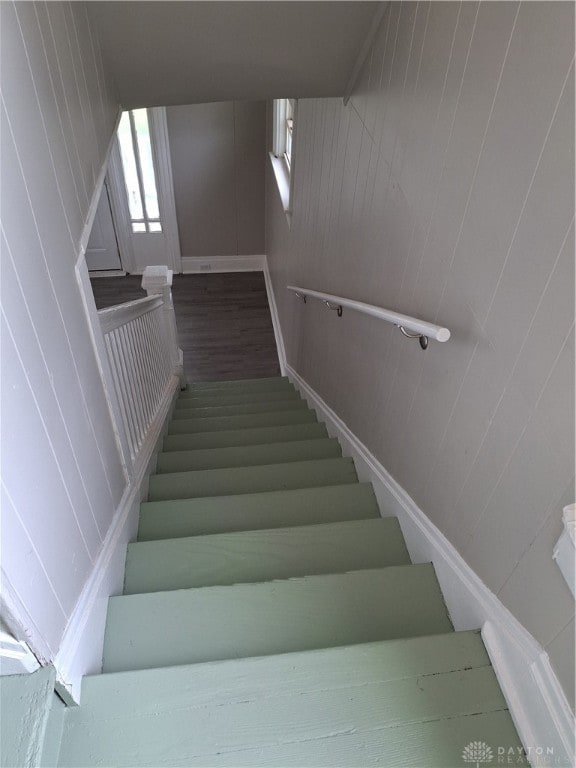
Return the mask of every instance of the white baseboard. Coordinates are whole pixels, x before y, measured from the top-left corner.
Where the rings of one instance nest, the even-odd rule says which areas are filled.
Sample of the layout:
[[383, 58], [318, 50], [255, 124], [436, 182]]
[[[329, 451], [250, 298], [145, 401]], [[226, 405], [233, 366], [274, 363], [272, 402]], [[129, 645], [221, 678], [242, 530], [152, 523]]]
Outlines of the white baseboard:
[[574, 720], [568, 701], [552, 669], [546, 652], [468, 565], [455, 548], [367, 448], [327, 404], [290, 365], [285, 364], [286, 374], [326, 425], [330, 435], [339, 439], [344, 454], [353, 457], [360, 480], [372, 482], [382, 514], [398, 517], [413, 562], [433, 562], [455, 630], [482, 629], [482, 636], [521, 740], [534, 765], [538, 765], [537, 747], [553, 751], [553, 766], [572, 766], [576, 764], [574, 749]]
[[283, 376], [286, 375], [286, 355], [277, 306], [270, 273], [268, 263], [267, 256], [263, 256], [263, 269], [266, 287], [268, 302], [271, 315], [277, 350], [281, 373]]
[[229, 256], [217, 256], [197, 257], [183, 256], [181, 260], [182, 266], [182, 271], [184, 274], [233, 272], [254, 271], [263, 271], [265, 259], [264, 255], [231, 255]]
[[86, 583], [67, 626], [58, 652], [53, 662], [56, 672], [56, 689], [66, 703], [72, 705], [80, 703], [82, 677], [87, 674], [99, 673], [101, 669], [108, 599], [112, 595], [121, 594], [123, 589], [125, 560], [128, 543], [136, 538], [140, 500], [147, 495], [149, 474], [155, 469], [156, 455], [159, 450], [180, 386], [180, 379], [176, 376], [172, 376], [166, 388], [161, 406], [142, 446], [135, 465], [131, 480], [127, 485], [90, 577]]

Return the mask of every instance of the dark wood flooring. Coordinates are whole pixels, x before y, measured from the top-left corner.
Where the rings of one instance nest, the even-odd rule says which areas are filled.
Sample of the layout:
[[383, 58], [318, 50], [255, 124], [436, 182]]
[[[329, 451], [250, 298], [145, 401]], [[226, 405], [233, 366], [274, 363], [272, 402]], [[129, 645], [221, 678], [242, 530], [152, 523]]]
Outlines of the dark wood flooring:
[[[189, 382], [266, 377], [280, 375], [280, 371], [273, 329], [263, 274], [259, 271], [215, 274], [174, 275], [172, 291], [180, 344], [184, 354], [184, 369]], [[97, 309], [144, 297], [146, 293], [140, 288], [141, 277], [137, 276], [95, 278], [91, 281]]]

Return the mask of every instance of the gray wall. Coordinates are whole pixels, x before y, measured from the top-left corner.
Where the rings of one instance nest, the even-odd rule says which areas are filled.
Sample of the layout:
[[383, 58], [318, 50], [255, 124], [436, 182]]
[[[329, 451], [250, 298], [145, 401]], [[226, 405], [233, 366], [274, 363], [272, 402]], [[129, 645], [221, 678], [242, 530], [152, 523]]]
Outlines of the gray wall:
[[176, 207], [182, 257], [264, 253], [264, 182], [266, 151], [265, 129], [266, 119], [265, 102], [223, 102], [167, 108], [167, 115]]
[[342, 93], [379, 2], [315, 2], [310, 0], [281, 2], [144, 2], [89, 2], [89, 11], [100, 32], [104, 54], [116, 78], [121, 102], [125, 109], [146, 106], [164, 106], [239, 99], [252, 100], [300, 96], [335, 96]]
[[[561, 529], [561, 506], [574, 501], [574, 228], [574, 72], [574, 8], [569, 3], [391, 3], [347, 109], [338, 98], [299, 102], [293, 220], [289, 230], [270, 171], [267, 177], [267, 248], [289, 363], [308, 381], [400, 482], [490, 588], [545, 647], [572, 703], [574, 694], [574, 601], [551, 555]], [[439, 322], [453, 330], [449, 344], [432, 343], [426, 353], [390, 325], [347, 311], [340, 320], [316, 301], [304, 305], [285, 289], [288, 282], [343, 295]]]
[[122, 496], [125, 480], [75, 269], [82, 232], [115, 123], [118, 107], [114, 87], [102, 65], [98, 40], [83, 3], [1, 3], [2, 169], [1, 179], [2, 261], [2, 427], [2, 553], [3, 593], [18, 602], [34, 650], [53, 660], [80, 594], [92, 571]]

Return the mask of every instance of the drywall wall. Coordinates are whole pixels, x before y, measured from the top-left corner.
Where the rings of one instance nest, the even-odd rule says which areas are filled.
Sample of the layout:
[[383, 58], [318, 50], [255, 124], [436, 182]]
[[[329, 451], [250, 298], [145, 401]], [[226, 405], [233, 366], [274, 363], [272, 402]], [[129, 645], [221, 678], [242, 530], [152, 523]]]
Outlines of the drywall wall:
[[[574, 600], [551, 555], [561, 528], [561, 511], [574, 498], [574, 264], [574, 72], [574, 7], [568, 3], [432, 3], [391, 3], [346, 108], [339, 99], [303, 100], [299, 103], [292, 221], [289, 229], [270, 168], [267, 174], [267, 223], [266, 246], [288, 361], [396, 478], [481, 577], [548, 652], [569, 699], [574, 703]], [[452, 329], [451, 341], [431, 344], [426, 352], [392, 326], [346, 310], [340, 319], [317, 301], [304, 304], [285, 288], [290, 283], [349, 297], [431, 320]]]
[[265, 126], [266, 122], [266, 102], [222, 102], [197, 105], [168, 107], [166, 111], [177, 217], [182, 257], [262, 254], [264, 246], [264, 183], [266, 152]]
[[83, 587], [91, 573], [124, 490], [125, 480], [75, 271], [81, 236], [114, 128], [118, 107], [113, 86], [102, 64], [98, 41], [83, 3], [22, 3], [1, 2], [2, 171], [1, 176], [2, 270], [1, 293], [2, 325], [1, 365], [2, 387], [2, 541], [1, 560], [4, 596], [26, 619], [27, 641], [40, 657], [54, 658]]
[[89, 11], [99, 30], [104, 53], [118, 82], [119, 96], [124, 108], [200, 103], [238, 99], [260, 99], [302, 96], [333, 96], [342, 94], [379, 2], [290, 2], [90, 2]]

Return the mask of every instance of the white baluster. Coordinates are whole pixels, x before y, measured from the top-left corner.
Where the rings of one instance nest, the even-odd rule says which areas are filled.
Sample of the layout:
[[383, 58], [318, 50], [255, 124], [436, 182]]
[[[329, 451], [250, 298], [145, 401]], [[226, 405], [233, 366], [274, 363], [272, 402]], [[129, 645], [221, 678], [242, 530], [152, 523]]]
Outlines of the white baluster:
[[118, 380], [119, 390], [118, 395], [120, 400], [123, 404], [126, 416], [125, 426], [129, 439], [132, 458], [134, 460], [137, 450], [138, 441], [135, 426], [135, 421], [133, 409], [133, 405], [129, 396], [129, 380], [126, 368], [118, 328], [110, 333], [108, 337], [110, 341], [114, 359], [113, 369]]
[[164, 274], [161, 284], [150, 290], [148, 297], [101, 310], [99, 314], [120, 420], [117, 429], [123, 431], [128, 450], [133, 464], [161, 408], [173, 391], [175, 374], [182, 378], [181, 351], [177, 348], [175, 321], [170, 289], [171, 274]]
[[113, 332], [105, 336], [105, 345], [116, 396], [121, 415], [122, 425], [130, 455], [131, 460], [134, 461], [134, 452], [133, 437], [130, 430], [128, 413], [123, 395], [124, 384], [120, 377], [120, 372], [114, 346]]

